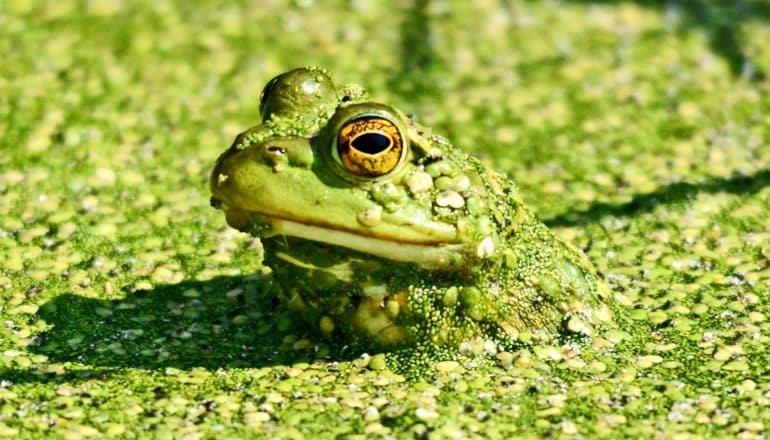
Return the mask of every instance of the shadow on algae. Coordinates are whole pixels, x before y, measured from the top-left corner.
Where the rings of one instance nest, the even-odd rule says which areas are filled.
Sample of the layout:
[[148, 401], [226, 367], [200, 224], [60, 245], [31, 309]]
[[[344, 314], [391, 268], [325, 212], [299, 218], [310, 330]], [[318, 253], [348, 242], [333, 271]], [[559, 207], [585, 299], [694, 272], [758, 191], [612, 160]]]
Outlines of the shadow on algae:
[[650, 193], [635, 195], [630, 202], [617, 204], [600, 202], [594, 203], [587, 210], [579, 211], [569, 210], [557, 216], [542, 220], [550, 227], [561, 227], [598, 222], [603, 218], [609, 216], [619, 217], [639, 214], [650, 211], [662, 205], [671, 205], [689, 201], [693, 199], [700, 193], [716, 193], [723, 192], [742, 195], [748, 195], [753, 194], [770, 185], [770, 170], [762, 170], [751, 176], [738, 175], [731, 177], [720, 177], [710, 178], [698, 183], [678, 182], [662, 187]]
[[287, 313], [277, 313], [271, 277], [231, 277], [223, 276], [205, 281], [186, 281], [171, 285], [160, 285], [152, 289], [130, 293], [123, 299], [98, 299], [67, 293], [55, 297], [42, 306], [35, 317], [53, 326], [50, 330], [40, 335], [31, 348], [34, 353], [46, 355], [51, 362], [73, 362], [94, 367], [94, 371], [84, 370], [50, 377], [23, 370], [0, 370], [0, 376], [14, 376], [14, 382], [35, 381], [64, 381], [110, 374], [109, 369], [100, 371], [100, 367], [158, 369], [170, 368], [185, 369], [198, 367], [207, 369], [228, 368], [256, 368], [274, 365], [286, 365], [317, 360], [340, 361], [355, 359], [362, 354], [344, 345], [321, 342]]
[[[706, 37], [711, 50], [726, 61], [733, 75], [751, 81], [761, 81], [767, 78], [767, 73], [754, 63], [742, 46], [742, 25], [750, 21], [770, 21], [770, 3], [766, 0], [736, 0], [730, 1], [708, 0], [630, 0], [641, 7], [659, 10], [664, 16], [675, 17], [678, 25], [677, 32], [686, 33], [693, 31], [702, 32]], [[392, 89], [419, 99], [428, 94], [436, 92], [435, 75], [446, 68], [446, 63], [437, 56], [432, 46], [433, 41], [430, 23], [429, 0], [414, 0], [404, 16], [400, 30], [401, 38], [401, 67], [391, 81]], [[626, 0], [567, 0], [572, 2], [587, 5], [615, 5], [630, 2]], [[516, 3], [509, 0], [504, 2], [512, 9], [516, 7]]]
[[[727, 62], [733, 75], [752, 81], [761, 81], [767, 77], [767, 73], [754, 64], [741, 46], [742, 24], [752, 20], [770, 21], [770, 3], [766, 0], [733, 0], [729, 1], [709, 0], [636, 0], [632, 2], [644, 7], [658, 9], [664, 14], [677, 17], [679, 21], [678, 32], [700, 31], [705, 35], [712, 50]], [[589, 5], [596, 4], [621, 4], [628, 0], [569, 0], [573, 2]]]
[[[24, 370], [0, 370], [0, 377], [13, 377], [14, 382], [37, 381], [62, 382], [110, 375], [109, 368], [184, 369], [199, 367], [209, 369], [286, 365], [317, 360], [339, 361], [352, 360], [363, 353], [342, 343], [327, 341], [316, 346], [318, 338], [299, 325], [299, 320], [286, 312], [275, 314], [280, 309], [275, 301], [275, 286], [270, 276], [220, 276], [207, 281], [186, 281], [128, 294], [124, 299], [95, 299], [68, 293], [53, 298], [41, 307], [36, 317], [53, 326], [50, 330], [42, 334], [31, 348], [36, 353], [46, 355], [52, 362], [74, 362], [95, 368], [47, 376]], [[664, 187], [654, 192], [635, 196], [631, 202], [619, 204], [595, 203], [586, 211], [570, 211], [545, 221], [551, 226], [593, 223], [607, 216], [631, 216], [667, 204], [676, 204], [690, 200], [700, 193], [726, 192], [745, 195], [754, 193], [770, 185], [770, 169], [751, 176], [738, 176], [730, 178], [713, 178], [697, 184], [681, 182]], [[306, 346], [297, 348], [295, 342], [308, 335]]]

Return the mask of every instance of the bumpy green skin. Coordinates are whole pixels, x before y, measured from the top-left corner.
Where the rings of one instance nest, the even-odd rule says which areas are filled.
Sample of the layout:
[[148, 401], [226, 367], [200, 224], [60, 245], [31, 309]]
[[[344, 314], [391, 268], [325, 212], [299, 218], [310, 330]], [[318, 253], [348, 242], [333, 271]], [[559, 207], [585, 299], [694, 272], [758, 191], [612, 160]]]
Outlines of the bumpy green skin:
[[[331, 339], [340, 337], [380, 347], [414, 346], [423, 349], [456, 346], [466, 341], [487, 340], [505, 346], [521, 341], [548, 340], [560, 334], [591, 334], [596, 326], [611, 322], [606, 291], [588, 260], [577, 250], [555, 237], [523, 204], [513, 181], [483, 167], [480, 163], [393, 108], [368, 102], [364, 90], [357, 86], [336, 87], [327, 73], [314, 67], [289, 71], [268, 83], [262, 97], [263, 122], [241, 134], [219, 159], [211, 177], [212, 204], [225, 212], [230, 225], [263, 238], [267, 264], [272, 267], [282, 289], [277, 293], [283, 304]], [[379, 178], [362, 178], [348, 174], [334, 157], [334, 139], [341, 123], [362, 112], [380, 112], [395, 121], [409, 143], [403, 161], [395, 170]], [[365, 237], [420, 246], [394, 256], [385, 251], [373, 256], [345, 243], [327, 244], [286, 236], [281, 221], [286, 219]], [[424, 249], [430, 249], [428, 258], [417, 256]]]

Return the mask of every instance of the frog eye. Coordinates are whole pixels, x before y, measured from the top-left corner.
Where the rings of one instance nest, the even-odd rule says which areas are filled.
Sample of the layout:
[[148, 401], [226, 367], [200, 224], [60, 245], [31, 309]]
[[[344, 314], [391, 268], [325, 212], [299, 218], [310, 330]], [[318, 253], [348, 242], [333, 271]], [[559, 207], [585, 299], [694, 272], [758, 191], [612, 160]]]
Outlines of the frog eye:
[[337, 151], [343, 165], [350, 172], [360, 176], [374, 177], [386, 174], [393, 170], [397, 165], [403, 153], [403, 144], [402, 137], [396, 125], [387, 119], [375, 116], [365, 116], [348, 121], [342, 125], [337, 135]]

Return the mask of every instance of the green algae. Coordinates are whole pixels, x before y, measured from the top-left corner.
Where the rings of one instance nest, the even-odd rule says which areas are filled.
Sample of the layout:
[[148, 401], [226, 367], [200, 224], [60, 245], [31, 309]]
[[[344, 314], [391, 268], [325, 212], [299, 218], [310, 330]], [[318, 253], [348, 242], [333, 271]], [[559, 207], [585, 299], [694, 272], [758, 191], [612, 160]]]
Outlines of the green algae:
[[[766, 81], [734, 70], [736, 52], [757, 70], [769, 70], [767, 8], [759, 1], [708, 9], [696, 24], [691, 6], [580, 1], [505, 3], [416, 2], [393, 7], [392, 2], [278, 2], [261, 6], [103, 1], [81, 2], [1, 2], [0, 11], [0, 225], [0, 436], [68, 438], [151, 435], [158, 437], [482, 437], [762, 437], [767, 435], [770, 244], [768, 229], [770, 123]], [[211, 163], [236, 133], [258, 119], [258, 95], [265, 79], [293, 67], [316, 63], [368, 87], [374, 97], [421, 116], [422, 122], [520, 183], [525, 199], [561, 237], [583, 249], [613, 289], [618, 329], [591, 341], [526, 346], [517, 351], [468, 346], [469, 358], [425, 365], [434, 374], [408, 379], [384, 367], [382, 355], [355, 353], [294, 326], [292, 317], [270, 315], [271, 278], [261, 265], [261, 243], [229, 229], [209, 205], [205, 183]], [[735, 52], [711, 44], [730, 22]]]

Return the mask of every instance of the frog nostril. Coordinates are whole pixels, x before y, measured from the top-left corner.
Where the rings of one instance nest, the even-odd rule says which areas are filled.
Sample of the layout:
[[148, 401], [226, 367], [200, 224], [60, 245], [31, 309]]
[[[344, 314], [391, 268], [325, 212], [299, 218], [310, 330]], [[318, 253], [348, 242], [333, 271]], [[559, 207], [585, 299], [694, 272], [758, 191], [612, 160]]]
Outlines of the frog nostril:
[[267, 163], [271, 165], [275, 171], [280, 171], [284, 165], [288, 165], [289, 158], [287, 154], [287, 149], [281, 146], [272, 144], [274, 145], [266, 145], [263, 150], [263, 154], [262, 159]]
[[286, 153], [286, 149], [282, 147], [273, 145], [266, 147], [266, 151], [270, 154], [276, 156], [282, 156]]

